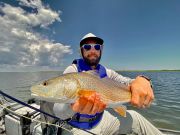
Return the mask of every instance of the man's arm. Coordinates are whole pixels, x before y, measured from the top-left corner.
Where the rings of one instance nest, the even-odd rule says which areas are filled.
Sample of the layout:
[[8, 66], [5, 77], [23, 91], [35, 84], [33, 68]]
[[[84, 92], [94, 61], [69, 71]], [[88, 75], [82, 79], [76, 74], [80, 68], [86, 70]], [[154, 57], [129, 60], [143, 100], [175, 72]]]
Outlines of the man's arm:
[[63, 74], [69, 73], [78, 72], [77, 68], [75, 64], [73, 64], [69, 66], [64, 70]]
[[126, 85], [130, 85], [130, 83], [135, 79], [128, 78], [130, 77], [125, 77], [119, 74], [113, 70], [109, 69], [106, 68], [107, 76], [111, 79], [124, 84]]
[[150, 81], [149, 81], [145, 78], [141, 76], [137, 76], [135, 79], [131, 79], [127, 77], [125, 77], [110, 69], [106, 69], [107, 71], [107, 73], [108, 77], [114, 80], [127, 85], [130, 86], [130, 89], [132, 93], [131, 103], [132, 105], [140, 108], [142, 107], [144, 108], [150, 106], [151, 102], [154, 100], [154, 96], [153, 89], [152, 89]]
[[141, 76], [137, 76], [135, 79], [135, 80], [132, 81], [130, 85], [130, 89], [132, 93], [131, 104], [138, 107], [138, 108], [142, 108], [149, 107], [150, 105], [154, 99], [154, 95], [152, 86], [150, 81], [145, 78]]

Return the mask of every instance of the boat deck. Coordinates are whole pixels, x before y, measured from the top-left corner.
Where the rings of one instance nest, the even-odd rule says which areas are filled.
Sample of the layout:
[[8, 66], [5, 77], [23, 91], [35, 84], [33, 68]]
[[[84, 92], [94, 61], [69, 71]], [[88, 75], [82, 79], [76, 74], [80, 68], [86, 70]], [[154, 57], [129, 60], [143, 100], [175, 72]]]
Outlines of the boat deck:
[[[5, 127], [5, 115], [10, 115], [7, 113], [11, 113], [11, 115], [17, 115], [14, 113], [18, 112], [16, 113], [23, 115], [28, 112], [31, 113], [32, 113], [32, 109], [30, 109], [27, 107], [22, 106], [18, 104], [14, 104], [14, 103], [9, 106], [7, 107], [10, 108], [14, 111], [10, 112], [9, 110], [6, 110], [1, 107], [0, 108], [0, 135], [6, 135], [5, 129], [7, 125]], [[159, 128], [159, 130], [163, 132], [166, 135], [180, 135], [180, 131], [173, 130], [169, 129]], [[12, 126], [12, 124], [10, 121], [10, 124], [7, 128], [9, 130], [13, 130], [11, 126], [10, 128], [10, 125]], [[30, 104], [33, 106], [37, 106], [35, 107], [39, 108], [39, 105], [35, 104]], [[19, 119], [17, 118], [15, 119], [20, 121], [20, 117]], [[11, 132], [7, 133], [10, 135], [11, 135]], [[36, 114], [36, 118], [37, 116], [38, 115], [40, 114]], [[36, 124], [38, 124], [37, 122]], [[15, 130], [17, 130], [16, 128]]]

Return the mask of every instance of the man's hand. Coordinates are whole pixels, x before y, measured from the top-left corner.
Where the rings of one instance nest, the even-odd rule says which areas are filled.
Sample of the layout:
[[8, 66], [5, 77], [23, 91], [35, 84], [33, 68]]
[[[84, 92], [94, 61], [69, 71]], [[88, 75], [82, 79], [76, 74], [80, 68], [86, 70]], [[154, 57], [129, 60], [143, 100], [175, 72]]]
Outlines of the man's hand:
[[132, 93], [132, 97], [131, 102], [132, 105], [140, 108], [143, 107], [141, 108], [149, 107], [151, 103], [154, 99], [153, 88], [152, 90], [151, 85], [149, 81], [142, 77], [138, 76], [130, 85], [130, 89]]
[[93, 94], [89, 96], [82, 96], [73, 104], [72, 105], [72, 109], [75, 113], [76, 112], [83, 114], [87, 114], [91, 115], [102, 112], [106, 108], [106, 104], [100, 100], [100, 95], [99, 95], [96, 93]]

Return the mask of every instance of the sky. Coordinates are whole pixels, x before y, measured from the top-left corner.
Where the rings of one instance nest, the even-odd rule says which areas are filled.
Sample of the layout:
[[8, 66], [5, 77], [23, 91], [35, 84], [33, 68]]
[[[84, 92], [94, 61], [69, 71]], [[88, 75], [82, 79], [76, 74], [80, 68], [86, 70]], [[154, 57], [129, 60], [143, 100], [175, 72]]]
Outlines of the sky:
[[180, 0], [96, 0], [22, 0], [0, 0], [0, 72], [11, 71], [22, 71], [57, 70], [63, 70], [72, 63], [73, 59], [80, 58], [79, 49], [79, 42], [84, 35], [91, 32], [104, 40], [104, 45], [101, 64], [109, 68], [116, 70], [150, 70], [173, 69], [180, 69]]

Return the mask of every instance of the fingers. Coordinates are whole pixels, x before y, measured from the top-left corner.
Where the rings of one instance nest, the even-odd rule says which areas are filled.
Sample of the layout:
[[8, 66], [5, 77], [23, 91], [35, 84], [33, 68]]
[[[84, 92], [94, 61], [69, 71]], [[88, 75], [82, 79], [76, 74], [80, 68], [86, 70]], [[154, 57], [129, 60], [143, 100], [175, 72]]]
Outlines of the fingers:
[[80, 112], [84, 109], [83, 108], [87, 103], [87, 99], [85, 97], [81, 97], [73, 104], [72, 105], [72, 110], [75, 112]]
[[152, 94], [148, 93], [147, 96], [146, 96], [143, 104], [145, 108], [146, 107], [149, 106], [151, 102], [151, 96], [150, 95]]
[[102, 101], [101, 100], [99, 95], [97, 95], [96, 98], [93, 108], [91, 112], [93, 113], [91, 114], [94, 114], [98, 112], [99, 113], [103, 111], [104, 111], [105, 107], [106, 109], [106, 104]]
[[139, 78], [136, 82], [135, 80], [131, 86], [131, 90], [132, 94], [131, 103], [132, 105], [137, 107], [140, 108], [144, 108], [149, 107], [154, 98], [154, 94], [152, 89], [147, 81], [144, 82], [141, 78], [141, 81]]
[[99, 95], [95, 93], [95, 94], [92, 95], [87, 97], [88, 96], [83, 96], [78, 99], [72, 106], [73, 111], [78, 112], [84, 114], [95, 114], [99, 112], [101, 112], [106, 108], [106, 104], [101, 101], [100, 96], [101, 95]]
[[85, 105], [81, 111], [82, 114], [91, 114], [91, 111], [94, 105], [95, 97], [95, 95], [88, 97], [86, 105]]
[[104, 111], [106, 107], [106, 104], [102, 102], [103, 103], [99, 104], [99, 108], [98, 111], [99, 113]]
[[147, 107], [149, 107], [154, 99], [154, 94], [152, 88], [149, 89], [151, 90], [149, 90], [144, 102], [144, 106]]
[[133, 90], [132, 93], [131, 103], [133, 106], [140, 107], [140, 103], [138, 102], [140, 102], [140, 98], [139, 93]]
[[92, 108], [90, 113], [92, 114], [96, 114], [97, 113], [99, 109], [99, 105], [97, 104], [100, 104], [96, 101], [95, 100], [93, 107], [94, 108]]
[[92, 107], [91, 114], [93, 114], [97, 113], [100, 107], [100, 105], [99, 107], [101, 100], [100, 102], [100, 98], [99, 95], [96, 95], [94, 102], [93, 109]]

